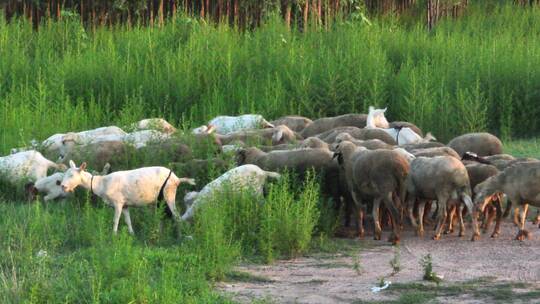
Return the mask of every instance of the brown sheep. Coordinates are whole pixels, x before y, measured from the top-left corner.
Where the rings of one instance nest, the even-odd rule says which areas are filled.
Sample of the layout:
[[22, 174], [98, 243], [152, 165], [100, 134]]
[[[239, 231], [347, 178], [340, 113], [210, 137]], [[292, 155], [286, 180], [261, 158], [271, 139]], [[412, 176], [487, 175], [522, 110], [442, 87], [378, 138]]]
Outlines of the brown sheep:
[[72, 160], [79, 163], [84, 161], [88, 163], [89, 167], [94, 168], [102, 168], [109, 162], [113, 169], [117, 169], [116, 165], [121, 167], [126, 166], [131, 156], [135, 154], [135, 149], [131, 147], [123, 141], [102, 141], [86, 144], [78, 145], [74, 145], [62, 159], [62, 163], [67, 164]]
[[439, 142], [433, 141], [428, 141], [430, 142], [425, 142], [409, 144], [405, 144], [400, 146], [410, 152], [410, 151], [418, 149], [423, 149], [441, 147], [445, 147], [445, 145]]
[[394, 121], [390, 123], [389, 124], [388, 128], [403, 128], [407, 127], [411, 129], [420, 136], [423, 137], [424, 137], [423, 131], [417, 126], [412, 123], [403, 121]]
[[[448, 156], [440, 156], [432, 158], [420, 157], [412, 161], [410, 173], [407, 179], [407, 204], [410, 219], [414, 227], [417, 227], [417, 234], [422, 237], [424, 232], [423, 223], [424, 206], [427, 200], [437, 200], [439, 204], [437, 218], [438, 221], [433, 239], [436, 240], [440, 239], [441, 234], [447, 215], [452, 200], [463, 202], [470, 211], [472, 208], [471, 191], [469, 177], [466, 168], [458, 159]], [[460, 222], [460, 236], [464, 235], [464, 225], [462, 215], [462, 205], [459, 203], [458, 214]], [[413, 208], [414, 204], [418, 199], [419, 220], [417, 224], [413, 214]]]
[[287, 116], [281, 117], [275, 120], [270, 122], [271, 124], [275, 126], [284, 125], [291, 129], [292, 131], [296, 132], [300, 132], [313, 122], [311, 119], [304, 117], [300, 116], [296, 116], [292, 115], [294, 116]]
[[[476, 195], [475, 200], [475, 208], [473, 214], [473, 220], [477, 215], [477, 213], [483, 211], [488, 198], [498, 193], [504, 193], [512, 203], [522, 207], [519, 222], [519, 230], [516, 239], [523, 240], [530, 235], [525, 229], [526, 216], [529, 204], [540, 208], [540, 162], [527, 162], [515, 164], [507, 168], [499, 174], [491, 177], [476, 186], [475, 191]], [[478, 239], [480, 235], [478, 225], [473, 225], [475, 231], [472, 240]]]
[[451, 140], [447, 145], [452, 148], [462, 157], [466, 152], [471, 152], [475, 153], [479, 156], [487, 156], [491, 155], [500, 154], [503, 152], [503, 146], [501, 140], [495, 136], [489, 133], [469, 133], [457, 137]]
[[436, 148], [431, 148], [419, 149], [411, 150], [410, 153], [417, 157], [427, 157], [446, 156], [450, 156], [460, 160], [461, 158], [456, 151], [451, 148], [447, 147], [434, 147]]
[[360, 147], [364, 147], [370, 150], [383, 149], [391, 150], [396, 146], [390, 145], [378, 139], [362, 140], [357, 139], [351, 136], [350, 134], [346, 133], [341, 133], [336, 136], [335, 142], [339, 144], [340, 143], [344, 141], [349, 141], [353, 143], [357, 146]]
[[283, 124], [274, 128], [259, 129], [240, 131], [230, 133], [226, 135], [217, 135], [220, 141], [225, 145], [238, 140], [243, 142], [249, 144], [254, 141], [259, 142], [271, 141], [273, 146], [274, 145], [289, 143], [304, 139], [300, 135], [293, 131]]
[[356, 139], [363, 140], [378, 139], [390, 145], [396, 145], [396, 142], [394, 138], [383, 130], [381, 129], [362, 129], [355, 127], [339, 127], [317, 135], [315, 136], [328, 143], [334, 143], [337, 136], [343, 133], [347, 133]]
[[340, 116], [321, 118], [314, 121], [305, 128], [300, 134], [305, 138], [317, 135], [327, 131], [333, 129], [340, 127], [348, 126], [352, 126], [360, 128], [364, 128], [366, 126], [367, 116], [366, 114], [345, 114]]
[[[399, 243], [400, 239], [401, 219], [400, 210], [405, 192], [405, 181], [409, 171], [409, 164], [406, 158], [396, 151], [390, 150], [375, 150], [371, 151], [361, 147], [357, 147], [353, 144], [345, 141], [339, 144], [335, 153], [341, 161], [342, 166], [352, 166], [353, 187], [352, 196], [358, 208], [363, 205], [362, 199], [368, 198], [373, 198], [373, 218], [375, 226], [374, 237], [377, 241], [381, 239], [382, 229], [379, 220], [379, 208], [381, 203], [390, 211], [390, 215], [393, 227], [393, 234], [389, 240], [394, 244]], [[346, 171], [351, 169], [344, 168]]]

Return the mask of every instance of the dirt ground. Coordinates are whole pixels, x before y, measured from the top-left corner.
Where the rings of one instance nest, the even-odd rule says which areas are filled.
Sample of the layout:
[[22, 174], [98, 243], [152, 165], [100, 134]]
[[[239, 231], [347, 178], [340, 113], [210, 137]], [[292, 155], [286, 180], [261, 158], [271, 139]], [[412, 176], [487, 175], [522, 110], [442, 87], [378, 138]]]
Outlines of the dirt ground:
[[[425, 287], [406, 288], [414, 283], [437, 285], [433, 283], [422, 283], [423, 270], [419, 260], [428, 254], [432, 255], [434, 272], [445, 277], [442, 286], [461, 286], [473, 281], [484, 282], [478, 287], [486, 290], [486, 298], [490, 288], [496, 291], [501, 291], [503, 285], [510, 288], [502, 302], [540, 303], [540, 241], [540, 229], [528, 222], [527, 227], [532, 233], [531, 239], [522, 242], [514, 240], [517, 230], [511, 223], [503, 223], [501, 234], [497, 239], [490, 238], [488, 234], [483, 234], [481, 241], [470, 242], [471, 231], [469, 226], [465, 238], [459, 238], [456, 232], [452, 235], [444, 235], [440, 241], [430, 240], [431, 233], [427, 232], [424, 238], [417, 238], [412, 231], [406, 231], [402, 238], [399, 262], [401, 270], [393, 276], [386, 278], [392, 282], [389, 288], [378, 293], [371, 292], [371, 288], [377, 285], [381, 277], [391, 275], [392, 269], [390, 262], [395, 256], [396, 249], [384, 241], [373, 241], [369, 233], [364, 240], [352, 240], [347, 242], [357, 246], [355, 250], [348, 250], [331, 254], [321, 254], [289, 260], [278, 261], [271, 265], [240, 265], [236, 270], [247, 274], [253, 278], [236, 282], [225, 282], [217, 284], [219, 289], [239, 302], [248, 303], [259, 300], [275, 303], [344, 303], [397, 300], [406, 291], [421, 291]], [[436, 292], [435, 302], [450, 303], [471, 303], [496, 302], [488, 299], [467, 294], [468, 289], [461, 287], [464, 293], [456, 293], [456, 288], [451, 289], [453, 293]], [[532, 292], [526, 299], [520, 300], [520, 294]], [[390, 233], [385, 231], [384, 238]]]

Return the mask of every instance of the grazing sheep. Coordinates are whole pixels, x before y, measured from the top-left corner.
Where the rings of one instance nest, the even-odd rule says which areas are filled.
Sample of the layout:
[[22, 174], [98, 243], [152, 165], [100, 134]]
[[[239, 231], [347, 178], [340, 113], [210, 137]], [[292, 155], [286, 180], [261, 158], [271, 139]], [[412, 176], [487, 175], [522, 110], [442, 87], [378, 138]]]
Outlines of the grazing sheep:
[[426, 157], [445, 156], [450, 156], [455, 158], [461, 161], [461, 157], [452, 148], [446, 147], [437, 147], [435, 148], [431, 148], [419, 149], [411, 150], [410, 152], [417, 157]]
[[172, 134], [172, 133], [176, 132], [176, 128], [164, 119], [162, 118], [151, 118], [149, 119], [144, 119], [139, 121], [131, 126], [132, 129], [141, 131], [144, 130], [154, 130], [168, 134]]
[[228, 144], [234, 141], [240, 141], [245, 143], [249, 143], [251, 141], [267, 141], [271, 140], [273, 146], [275, 145], [293, 142], [297, 141], [303, 138], [297, 133], [293, 131], [283, 124], [274, 128], [270, 128], [257, 130], [250, 130], [234, 132], [230, 133], [226, 135], [217, 135], [217, 136], [223, 144]]
[[366, 126], [367, 114], [345, 114], [340, 116], [321, 118], [314, 121], [301, 131], [300, 134], [303, 138], [306, 138], [314, 136], [339, 127], [352, 126], [360, 128], [364, 128]]
[[[28, 194], [28, 200], [33, 201], [38, 194], [42, 194], [46, 195], [43, 198], [45, 202], [52, 200], [65, 198], [70, 195], [62, 190], [61, 183], [64, 177], [64, 172], [58, 172], [54, 174], [37, 180], [34, 185], [34, 183], [30, 183], [26, 185], [26, 191]], [[107, 163], [103, 168], [102, 172], [95, 174], [104, 175], [108, 174], [111, 165]]]
[[[164, 162], [180, 162], [189, 160], [193, 158], [194, 153], [191, 147], [186, 144], [186, 140], [183, 138], [174, 136], [162, 140], [150, 141], [144, 146], [137, 149], [134, 153], [138, 161], [146, 166], [158, 165]], [[211, 147], [211, 149], [215, 149], [215, 147]]]
[[[438, 221], [435, 233], [432, 239], [439, 240], [447, 215], [448, 210], [451, 205], [452, 200], [462, 201], [470, 211], [472, 209], [471, 190], [469, 177], [466, 169], [459, 159], [449, 156], [438, 156], [433, 158], [419, 157], [412, 161], [410, 173], [407, 179], [407, 203], [410, 220], [415, 228], [416, 226], [418, 235], [423, 236], [424, 231], [423, 222], [424, 207], [427, 200], [437, 200], [439, 205], [437, 217]], [[458, 215], [460, 222], [460, 236], [464, 235], [464, 226], [462, 214], [462, 205], [458, 203]], [[417, 224], [413, 214], [413, 208], [414, 204], [418, 199], [419, 220]], [[473, 224], [476, 224], [475, 219], [473, 219]]]
[[409, 164], [406, 158], [402, 156], [399, 152], [390, 150], [375, 150], [371, 151], [361, 147], [357, 147], [351, 143], [346, 141], [339, 144], [335, 153], [342, 168], [344, 168], [347, 176], [352, 175], [352, 187], [349, 187], [353, 198], [358, 209], [366, 208], [361, 206], [363, 206], [362, 199], [369, 198], [373, 198], [373, 218], [375, 226], [374, 239], [381, 240], [382, 229], [379, 220], [379, 209], [381, 202], [390, 212], [390, 216], [393, 227], [393, 234], [389, 240], [395, 244], [399, 243], [399, 238], [401, 226], [401, 214], [400, 210], [405, 192], [405, 181], [409, 171]]
[[327, 143], [316, 137], [309, 137], [301, 142], [299, 148], [324, 149], [330, 150], [330, 145]]
[[338, 144], [344, 141], [348, 141], [351, 142], [357, 146], [362, 147], [364, 147], [370, 150], [383, 149], [392, 150], [395, 146], [386, 143], [378, 139], [362, 140], [357, 139], [347, 133], [341, 133], [336, 136], [335, 141]]
[[273, 129], [274, 125], [265, 120], [262, 115], [254, 114], [244, 114], [246, 115], [234, 116], [218, 116], [211, 120], [208, 124], [208, 126], [213, 126], [218, 134], [224, 135], [235, 132], [246, 130], [249, 130], [272, 127]]
[[392, 121], [394, 122], [390, 122], [388, 127], [386, 128], [391, 128], [398, 129], [406, 127], [412, 129], [414, 132], [422, 137], [424, 137], [423, 132], [420, 128], [412, 123], [403, 121]]
[[[469, 176], [470, 181], [471, 189], [473, 189], [473, 194], [476, 195], [474, 191], [476, 186], [491, 177], [496, 175], [500, 172], [495, 166], [486, 164], [476, 163], [476, 164], [465, 165]], [[484, 233], [488, 230], [491, 223], [496, 216], [496, 225], [494, 230], [491, 236], [493, 238], [498, 236], [500, 232], [500, 223], [502, 219], [502, 198], [497, 195], [489, 198], [491, 204], [487, 205], [491, 207], [489, 211], [485, 213], [483, 227]]]
[[434, 141], [431, 141], [427, 142], [410, 144], [406, 144], [399, 146], [409, 151], [420, 149], [424, 149], [440, 147], [445, 147], [445, 145], [439, 142]]
[[503, 146], [501, 141], [495, 136], [491, 134], [487, 133], [469, 133], [457, 137], [451, 140], [448, 144], [448, 146], [454, 149], [459, 155], [463, 156], [467, 152], [471, 152], [475, 153], [479, 156], [486, 156], [500, 154], [503, 152]]
[[84, 144], [73, 145], [61, 159], [64, 164], [68, 164], [72, 161], [79, 162], [87, 161], [91, 168], [101, 168], [107, 163], [111, 164], [114, 169], [119, 165], [121, 166], [126, 164], [129, 158], [134, 152], [134, 148], [132, 148], [122, 140], [118, 140], [114, 141], [103, 141]]
[[333, 129], [317, 135], [315, 137], [319, 138], [328, 143], [332, 143], [336, 142], [337, 136], [343, 133], [347, 133], [356, 139], [365, 140], [378, 139], [388, 144], [392, 145], [396, 145], [396, 141], [388, 134], [381, 129], [362, 129], [355, 127], [340, 127]]
[[[489, 202], [488, 198], [499, 193], [504, 193], [512, 203], [516, 204], [521, 207], [521, 212], [519, 220], [519, 231], [516, 237], [519, 240], [524, 240], [530, 233], [524, 229], [526, 220], [526, 216], [529, 204], [540, 208], [540, 162], [525, 162], [515, 164], [507, 168], [499, 174], [489, 178], [475, 187], [475, 204], [476, 208], [473, 212], [473, 220], [477, 215], [478, 211], [483, 212], [485, 205]], [[478, 239], [480, 235], [478, 225], [474, 225], [474, 231], [473, 240]]]
[[275, 126], [284, 125], [286, 126], [295, 132], [300, 132], [313, 122], [311, 119], [305, 117], [299, 116], [284, 116], [270, 122], [271, 124]]
[[39, 152], [32, 150], [9, 155], [4, 157], [0, 157], [0, 175], [9, 182], [15, 185], [22, 182], [29, 181], [34, 181], [46, 177], [48, 169], [54, 169], [60, 171], [64, 171], [68, 168], [64, 165], [55, 163], [47, 159]]
[[136, 131], [128, 134], [124, 137], [124, 141], [132, 145], [137, 149], [147, 146], [150, 142], [161, 142], [169, 138], [170, 138], [170, 134], [155, 130], [139, 130], [141, 131]]
[[253, 147], [239, 150], [237, 154], [237, 165], [250, 164], [254, 164], [265, 170], [274, 171], [282, 171], [288, 169], [292, 170], [300, 174], [304, 174], [308, 170], [312, 168], [317, 169], [327, 169], [336, 167], [332, 159], [333, 154], [327, 149], [302, 149], [278, 151], [264, 152], [257, 148]]
[[86, 171], [86, 162], [77, 168], [74, 162], [70, 160], [70, 168], [66, 171], [61, 184], [62, 189], [66, 192], [73, 192], [76, 187], [81, 186], [87, 189], [101, 198], [109, 205], [115, 209], [114, 219], [113, 232], [117, 233], [120, 216], [122, 212], [130, 234], [134, 233], [131, 223], [129, 211], [129, 207], [139, 207], [146, 206], [157, 203], [161, 199], [160, 196], [164, 198], [170, 211], [177, 220], [179, 218], [175, 206], [175, 200], [177, 187], [183, 182], [193, 185], [195, 185], [195, 180], [188, 178], [178, 178], [171, 170], [164, 167], [148, 167], [125, 171], [119, 171], [103, 176], [96, 176], [91, 174]]
[[247, 190], [253, 191], [256, 195], [262, 195], [263, 191], [263, 187], [266, 182], [267, 178], [279, 179], [280, 173], [265, 171], [257, 166], [248, 164], [231, 169], [213, 181], [208, 184], [199, 192], [190, 192], [185, 196], [185, 200], [187, 211], [182, 215], [181, 220], [186, 221], [192, 220], [196, 210], [206, 201], [223, 194], [223, 192], [228, 191], [239, 192]]

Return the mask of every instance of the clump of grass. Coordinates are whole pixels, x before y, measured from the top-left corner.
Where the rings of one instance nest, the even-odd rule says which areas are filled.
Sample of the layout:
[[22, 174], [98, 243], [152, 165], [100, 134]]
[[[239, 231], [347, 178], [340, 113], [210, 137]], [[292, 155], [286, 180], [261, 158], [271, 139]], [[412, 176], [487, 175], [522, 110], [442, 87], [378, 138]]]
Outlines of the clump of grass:
[[422, 266], [423, 270], [423, 280], [434, 282], [438, 284], [442, 281], [442, 277], [437, 274], [433, 271], [433, 262], [431, 254], [427, 254], [427, 255], [421, 258], [420, 265]]

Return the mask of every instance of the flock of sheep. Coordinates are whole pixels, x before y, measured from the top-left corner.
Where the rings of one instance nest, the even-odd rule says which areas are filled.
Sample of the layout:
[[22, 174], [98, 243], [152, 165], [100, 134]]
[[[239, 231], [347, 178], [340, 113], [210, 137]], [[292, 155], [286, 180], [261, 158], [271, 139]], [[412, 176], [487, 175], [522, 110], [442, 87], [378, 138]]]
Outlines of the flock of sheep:
[[[540, 161], [532, 158], [518, 158], [502, 153], [502, 142], [490, 133], [470, 133], [455, 138], [446, 145], [440, 143], [429, 133], [425, 136], [420, 128], [409, 122], [387, 122], [384, 109], [369, 108], [369, 114], [350, 114], [313, 120], [298, 116], [286, 116], [270, 122], [260, 115], [220, 116], [189, 132], [191, 140], [163, 119], [146, 119], [129, 126], [130, 134], [115, 125], [76, 133], [56, 134], [40, 143], [34, 140], [28, 148], [13, 149], [11, 155], [0, 157], [0, 173], [3, 179], [15, 186], [23, 184], [31, 200], [40, 193], [45, 201], [67, 198], [77, 187], [83, 187], [115, 209], [113, 229], [116, 233], [122, 214], [130, 232], [134, 233], [128, 208], [150, 205], [163, 200], [174, 218], [180, 221], [192, 221], [200, 205], [224, 191], [242, 191], [249, 189], [262, 196], [267, 179], [277, 179], [284, 170], [291, 171], [301, 178], [311, 169], [322, 175], [321, 192], [325, 198], [332, 198], [337, 207], [345, 210], [345, 225], [349, 225], [353, 214], [359, 236], [364, 236], [364, 221], [370, 209], [374, 226], [374, 238], [380, 241], [384, 224], [388, 224], [393, 231], [388, 241], [398, 243], [407, 217], [419, 236], [424, 235], [424, 223], [437, 220], [433, 239], [439, 239], [442, 233], [452, 233], [456, 218], [460, 228], [459, 235], [464, 236], [464, 216], [468, 213], [472, 222], [474, 240], [480, 236], [479, 219], [485, 232], [496, 221], [493, 238], [499, 234], [501, 221], [514, 208], [514, 221], [519, 227], [518, 239], [522, 240], [529, 235], [524, 228], [529, 203], [540, 208]], [[202, 164], [214, 163], [226, 173], [206, 185], [198, 192], [188, 192], [184, 197], [186, 212], [180, 217], [175, 207], [177, 187], [182, 183], [196, 185], [194, 179], [186, 177], [179, 178], [172, 170], [164, 167], [146, 167], [107, 174], [110, 169], [115, 169], [115, 159], [130, 149], [135, 153], [144, 152], [152, 156], [165, 150], [169, 161]], [[192, 144], [206, 142], [216, 154], [233, 154], [237, 167], [227, 171], [217, 158], [194, 159]], [[89, 172], [87, 162], [95, 169], [103, 168], [101, 172]], [[50, 168], [58, 172], [47, 177]]]

